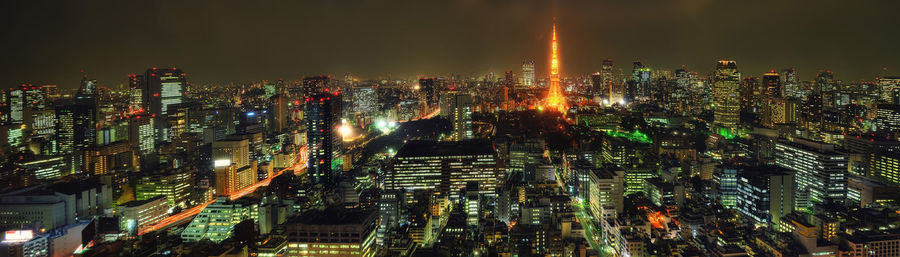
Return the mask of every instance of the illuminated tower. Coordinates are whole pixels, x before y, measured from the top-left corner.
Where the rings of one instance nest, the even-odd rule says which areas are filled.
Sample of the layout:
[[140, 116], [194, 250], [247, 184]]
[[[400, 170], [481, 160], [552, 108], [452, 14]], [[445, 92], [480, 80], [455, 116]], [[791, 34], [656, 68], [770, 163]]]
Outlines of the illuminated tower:
[[735, 61], [722, 60], [718, 62], [715, 74], [712, 91], [714, 98], [714, 124], [719, 134], [726, 134], [733, 135], [737, 130], [740, 120], [740, 99], [738, 95], [741, 79]]
[[547, 107], [557, 110], [564, 114], [567, 108], [565, 98], [560, 88], [559, 60], [557, 39], [556, 34], [556, 27], [554, 23], [551, 44], [551, 62], [550, 79], [549, 90], [547, 100]]
[[338, 131], [338, 127], [341, 123], [341, 96], [338, 92], [333, 94], [327, 93], [318, 93], [310, 96], [306, 98], [305, 109], [305, 118], [307, 127], [308, 175], [314, 183], [329, 184], [333, 182], [336, 175], [341, 169], [342, 165], [342, 138]]

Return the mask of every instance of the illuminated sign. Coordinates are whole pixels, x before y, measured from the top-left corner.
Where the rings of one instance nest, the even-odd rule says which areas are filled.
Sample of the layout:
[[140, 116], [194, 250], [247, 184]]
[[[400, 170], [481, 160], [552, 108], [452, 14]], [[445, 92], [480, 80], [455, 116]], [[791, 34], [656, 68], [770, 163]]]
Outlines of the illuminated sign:
[[217, 167], [222, 167], [231, 165], [231, 160], [225, 159], [221, 160], [215, 160], [214, 163], [214, 167], [219, 168]]
[[12, 230], [10, 231], [6, 231], [5, 234], [3, 242], [24, 242], [32, 239], [33, 237], [33, 231], [29, 230]]

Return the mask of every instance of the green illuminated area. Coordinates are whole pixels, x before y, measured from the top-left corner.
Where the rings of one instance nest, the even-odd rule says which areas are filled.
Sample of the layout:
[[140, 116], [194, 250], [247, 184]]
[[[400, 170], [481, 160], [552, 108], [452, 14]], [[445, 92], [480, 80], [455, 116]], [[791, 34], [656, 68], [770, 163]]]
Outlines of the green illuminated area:
[[724, 128], [719, 128], [718, 130], [718, 134], [729, 140], [733, 139], [737, 136], [728, 129]]
[[641, 143], [646, 143], [648, 144], [653, 142], [647, 135], [638, 130], [630, 133], [626, 132], [622, 132], [609, 130], [605, 132], [610, 136], [626, 138], [631, 141]]

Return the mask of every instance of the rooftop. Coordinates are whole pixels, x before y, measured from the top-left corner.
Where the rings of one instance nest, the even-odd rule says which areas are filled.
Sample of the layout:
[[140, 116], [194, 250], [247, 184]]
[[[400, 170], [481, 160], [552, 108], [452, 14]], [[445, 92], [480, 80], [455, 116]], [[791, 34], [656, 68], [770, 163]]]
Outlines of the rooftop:
[[491, 155], [495, 153], [493, 146], [489, 140], [470, 140], [451, 142], [443, 142], [416, 140], [410, 141], [403, 145], [397, 153], [395, 157], [412, 157], [435, 156], [460, 156], [483, 155]]

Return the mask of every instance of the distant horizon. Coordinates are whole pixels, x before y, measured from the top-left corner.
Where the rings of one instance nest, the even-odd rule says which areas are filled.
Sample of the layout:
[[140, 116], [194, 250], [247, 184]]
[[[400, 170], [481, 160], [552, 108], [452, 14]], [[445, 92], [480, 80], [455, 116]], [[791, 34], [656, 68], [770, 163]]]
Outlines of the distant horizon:
[[322, 2], [311, 1], [267, 2], [249, 5], [242, 1], [190, 1], [173, 6], [159, 1], [105, 1], [81, 2], [8, 1], [0, 4], [0, 16], [9, 25], [0, 46], [6, 52], [0, 60], [0, 89], [23, 84], [55, 84], [62, 88], [76, 88], [82, 70], [105, 86], [126, 83], [125, 74], [142, 72], [149, 67], [177, 66], [189, 71], [190, 80], [205, 83], [232, 83], [300, 77], [307, 74], [329, 74], [340, 76], [348, 71], [362, 78], [440, 76], [451, 73], [473, 75], [511, 70], [520, 75], [522, 60], [535, 60], [537, 77], [547, 77], [550, 29], [555, 19], [558, 25], [562, 76], [569, 77], [599, 71], [602, 60], [610, 59], [627, 73], [636, 58], [649, 67], [675, 69], [683, 65], [702, 74], [714, 69], [714, 61], [722, 59], [736, 60], [742, 73], [754, 77], [772, 69], [796, 68], [801, 79], [813, 77], [818, 70], [831, 70], [843, 81], [871, 80], [879, 76], [900, 76], [900, 52], [894, 50], [900, 43], [900, 34], [888, 32], [881, 28], [900, 27], [900, 19], [893, 18], [900, 2], [796, 2], [768, 1], [748, 3], [719, 1], [645, 1], [639, 2], [603, 1], [582, 2], [558, 1], [399, 1], [384, 3], [378, 1]]

